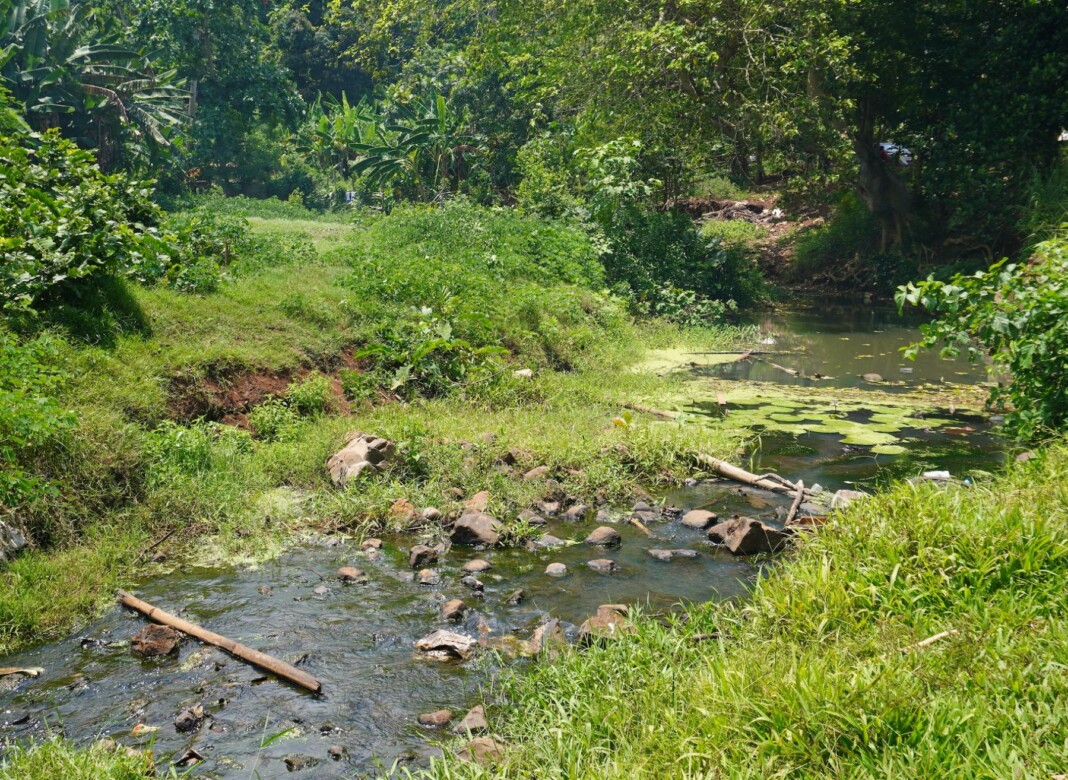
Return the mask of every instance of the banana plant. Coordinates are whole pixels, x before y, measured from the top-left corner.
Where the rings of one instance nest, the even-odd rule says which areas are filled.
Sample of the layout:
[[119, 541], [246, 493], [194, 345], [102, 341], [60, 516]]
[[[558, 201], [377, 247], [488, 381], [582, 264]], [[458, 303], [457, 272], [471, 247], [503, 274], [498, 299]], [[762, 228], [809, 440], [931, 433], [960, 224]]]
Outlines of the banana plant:
[[379, 143], [362, 143], [355, 147], [362, 157], [352, 168], [353, 173], [364, 176], [375, 186], [414, 187], [418, 198], [424, 200], [455, 190], [471, 170], [471, 161], [479, 151], [477, 138], [462, 131], [467, 118], [451, 112], [444, 97], [433, 93], [427, 101], [416, 100], [409, 104], [396, 107], [394, 118], [382, 123]]
[[74, 134], [95, 135], [102, 163], [106, 163], [117, 134], [128, 133], [136, 143], [146, 142], [163, 147], [169, 146], [171, 136], [187, 122], [187, 93], [181, 89], [174, 71], [155, 72], [151, 62], [139, 52], [121, 45], [87, 3], [71, 4], [69, 0], [0, 0], [8, 8], [0, 22], [0, 77], [24, 108], [31, 126], [39, 130], [60, 126]]

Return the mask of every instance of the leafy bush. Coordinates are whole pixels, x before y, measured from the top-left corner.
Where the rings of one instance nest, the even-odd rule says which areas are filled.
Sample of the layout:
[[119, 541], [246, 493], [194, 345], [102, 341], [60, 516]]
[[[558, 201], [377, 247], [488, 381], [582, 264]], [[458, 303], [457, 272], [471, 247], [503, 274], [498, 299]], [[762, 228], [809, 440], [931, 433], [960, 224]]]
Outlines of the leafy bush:
[[794, 253], [794, 270], [798, 273], [807, 273], [851, 258], [859, 253], [865, 255], [874, 252], [877, 246], [879, 232], [877, 220], [855, 195], [849, 194], [842, 198], [829, 222], [805, 233], [798, 238]]
[[119, 274], [136, 267], [160, 248], [151, 228], [158, 222], [159, 212], [151, 200], [148, 185], [121, 174], [103, 174], [92, 156], [52, 131], [38, 137], [34, 147], [21, 146], [16, 138], [0, 137], [0, 252], [4, 261], [0, 267], [0, 308], [27, 311], [45, 297], [67, 289], [74, 283], [94, 276]]
[[281, 441], [289, 437], [299, 419], [297, 413], [281, 399], [271, 398], [253, 408], [248, 415], [249, 424], [257, 438], [266, 441]]
[[603, 257], [607, 276], [610, 283], [626, 285], [638, 298], [648, 299], [655, 298], [657, 291], [666, 286], [690, 290], [704, 297], [724, 301], [732, 300], [739, 305], [750, 305], [764, 297], [763, 283], [759, 272], [745, 251], [722, 246], [718, 240], [709, 241], [702, 237], [689, 217], [679, 212], [656, 212], [635, 206], [615, 210], [611, 222], [604, 228], [611, 250]]
[[488, 377], [498, 365], [497, 358], [508, 353], [505, 349], [494, 346], [476, 346], [462, 339], [454, 338], [451, 323], [434, 315], [430, 309], [420, 309], [412, 318], [395, 321], [379, 334], [378, 342], [357, 352], [356, 359], [371, 359], [378, 371], [391, 373], [390, 390], [409, 397], [416, 395], [433, 396], [447, 394], [456, 386], [466, 381]]
[[648, 302], [648, 313], [684, 327], [697, 327], [706, 326], [721, 321], [728, 310], [737, 308], [732, 300], [725, 302], [706, 298], [690, 290], [680, 289], [670, 285], [665, 285], [656, 290]]
[[[605, 282], [594, 244], [583, 228], [560, 221], [545, 221], [510, 210], [480, 208], [458, 201], [441, 208], [402, 206], [372, 224], [341, 252], [353, 254], [354, 271], [347, 283], [353, 294], [346, 306], [362, 333], [363, 356], [374, 362], [373, 376], [404, 393], [442, 394], [476, 376], [485, 379], [503, 348], [561, 368], [571, 368], [586, 352], [597, 347], [599, 333], [617, 326], [621, 308], [616, 300], [596, 292]], [[353, 382], [358, 396], [367, 396], [366, 379]]]
[[1055, 238], [1039, 244], [1027, 265], [1008, 264], [1004, 259], [985, 272], [956, 277], [948, 284], [931, 278], [917, 285], [910, 284], [898, 290], [898, 304], [921, 305], [939, 318], [922, 328], [924, 339], [909, 349], [913, 355], [917, 349], [943, 344], [943, 353], [956, 354], [965, 349], [973, 361], [989, 354], [995, 370], [1009, 374], [1008, 383], [992, 390], [992, 401], [1012, 403], [1007, 422], [1018, 435], [1028, 439], [1068, 427], [1068, 238]]
[[329, 379], [321, 374], [312, 374], [299, 383], [294, 383], [287, 389], [286, 400], [288, 406], [301, 416], [308, 417], [321, 415], [329, 409], [332, 388]]
[[50, 488], [25, 470], [23, 459], [35, 449], [46, 445], [74, 425], [74, 416], [62, 408], [54, 396], [65, 377], [57, 367], [58, 357], [56, 345], [46, 336], [21, 344], [10, 334], [0, 332], [0, 506], [16, 507], [48, 492]]

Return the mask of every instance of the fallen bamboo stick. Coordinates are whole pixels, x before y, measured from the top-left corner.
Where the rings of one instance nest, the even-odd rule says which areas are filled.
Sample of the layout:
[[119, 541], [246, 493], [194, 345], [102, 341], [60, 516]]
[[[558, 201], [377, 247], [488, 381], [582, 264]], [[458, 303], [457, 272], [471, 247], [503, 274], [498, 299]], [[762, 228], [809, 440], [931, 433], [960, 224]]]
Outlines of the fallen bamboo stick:
[[0, 667], [0, 677], [4, 677], [14, 675], [20, 675], [35, 678], [40, 676], [44, 672], [44, 668], [34, 667], [27, 668], [11, 667]]
[[671, 419], [676, 419], [682, 416], [681, 413], [658, 409], [637, 404], [629, 403], [621, 403], [622, 407], [631, 410], [646, 413]]
[[802, 480], [798, 480], [797, 485], [797, 493], [786, 517], [784, 525], [788, 525], [793, 521], [797, 514], [805, 494], [804, 484]]
[[652, 532], [642, 523], [637, 518], [631, 517], [628, 522], [648, 536], [652, 538]]
[[762, 362], [788, 374], [796, 377], [800, 375], [798, 371], [796, 370], [785, 367], [774, 362], [763, 358], [758, 358]]
[[151, 620], [166, 625], [226, 651], [236, 657], [286, 680], [316, 693], [321, 691], [321, 683], [311, 675], [287, 663], [261, 652], [254, 650], [208, 630], [170, 614], [147, 603], [120, 589], [118, 595], [122, 604], [146, 616]]
[[959, 630], [955, 629], [951, 629], [939, 633], [906, 647], [900, 648], [900, 652], [905, 653], [909, 652], [913, 650], [923, 649], [932, 645], [942, 640], [959, 634]]
[[[752, 473], [726, 462], [703, 453], [698, 453], [694, 456], [698, 462], [708, 467], [723, 476], [741, 483], [765, 489], [773, 492], [793, 494], [798, 488], [791, 483], [784, 484]], [[801, 487], [803, 494], [811, 494], [812, 492]]]

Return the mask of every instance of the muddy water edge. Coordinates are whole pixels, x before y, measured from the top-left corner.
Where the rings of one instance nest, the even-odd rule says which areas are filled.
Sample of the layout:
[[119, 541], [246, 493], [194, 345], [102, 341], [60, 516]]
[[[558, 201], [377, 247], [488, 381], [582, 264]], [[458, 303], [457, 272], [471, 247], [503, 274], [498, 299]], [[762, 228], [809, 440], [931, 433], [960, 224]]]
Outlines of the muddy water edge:
[[[658, 520], [648, 522], [651, 538], [627, 522], [631, 507], [607, 508], [575, 522], [550, 518], [545, 532], [566, 542], [559, 547], [476, 551], [455, 546], [434, 567], [439, 581], [422, 585], [407, 563], [411, 538], [385, 538], [382, 553], [364, 552], [335, 539], [308, 538], [275, 560], [253, 568], [181, 568], [146, 577], [131, 588], [139, 597], [226, 636], [295, 664], [321, 679], [324, 693], [314, 696], [278, 681], [217, 650], [186, 639], [170, 657], [148, 660], [132, 656], [128, 640], [145, 624], [141, 617], [115, 607], [77, 635], [0, 660], [0, 665], [44, 668], [37, 680], [11, 676], [0, 681], [0, 727], [6, 741], [27, 741], [56, 731], [82, 743], [105, 737], [133, 747], [151, 747], [161, 767], [196, 751], [194, 776], [225, 778], [304, 776], [330, 778], [386, 774], [395, 763], [418, 765], [435, 753], [448, 732], [418, 726], [417, 715], [445, 708], [461, 716], [481, 699], [495, 673], [531, 662], [510, 652], [549, 616], [560, 619], [573, 640], [579, 624], [602, 604], [623, 603], [664, 614], [688, 602], [741, 598], [770, 559], [735, 558], [677, 520], [683, 511], [705, 507], [725, 518], [739, 513], [779, 524], [790, 499], [724, 482], [700, 481], [657, 495]], [[682, 398], [642, 400], [683, 413], [682, 421], [646, 421], [642, 424], [715, 425], [724, 413], [745, 419], [757, 434], [742, 458], [753, 472], [773, 471], [831, 489], [872, 489], [889, 480], [943, 469], [960, 478], [997, 467], [1004, 454], [991, 422], [967, 408], [975, 384], [985, 379], [982, 369], [930, 356], [911, 364], [897, 350], [917, 337], [916, 323], [902, 320], [891, 310], [821, 304], [776, 311], [760, 318], [762, 360], [684, 358], [662, 370], [685, 371], [691, 384]], [[413, 642], [437, 629], [454, 629], [489, 644], [464, 663], [433, 661], [414, 651]], [[480, 594], [461, 583], [463, 565], [476, 557], [490, 562]], [[605, 524], [618, 530], [621, 546], [606, 550], [581, 543], [591, 530]], [[460, 623], [445, 623], [440, 616], [442, 602], [456, 597], [472, 608]], [[205, 718], [189, 732], [176, 729], [175, 716], [199, 705]], [[362, 569], [367, 582], [344, 584], [334, 574], [341, 565]], [[654, 548], [694, 550], [697, 556], [660, 561], [648, 552]], [[612, 575], [591, 570], [588, 560], [610, 558], [618, 568]], [[549, 563], [565, 564], [566, 577], [547, 576]]]

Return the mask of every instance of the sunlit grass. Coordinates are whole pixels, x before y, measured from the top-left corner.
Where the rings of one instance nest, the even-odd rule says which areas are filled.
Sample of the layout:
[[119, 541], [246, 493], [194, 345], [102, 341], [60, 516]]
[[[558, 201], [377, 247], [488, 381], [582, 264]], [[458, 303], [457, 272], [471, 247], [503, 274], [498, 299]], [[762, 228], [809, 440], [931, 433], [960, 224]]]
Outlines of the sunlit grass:
[[[509, 745], [505, 763], [489, 772], [453, 761], [437, 764], [431, 774], [437, 777], [631, 778], [636, 777], [1048, 778], [1068, 767], [1068, 678], [1061, 672], [1068, 657], [1065, 576], [1068, 571], [1068, 448], [1061, 444], [1024, 468], [975, 487], [900, 486], [852, 510], [824, 528], [760, 582], [748, 602], [694, 607], [683, 621], [643, 620], [637, 637], [565, 656], [561, 661], [505, 682], [489, 699], [500, 703], [490, 723]], [[915, 644], [945, 632], [951, 633], [921, 648]]]

